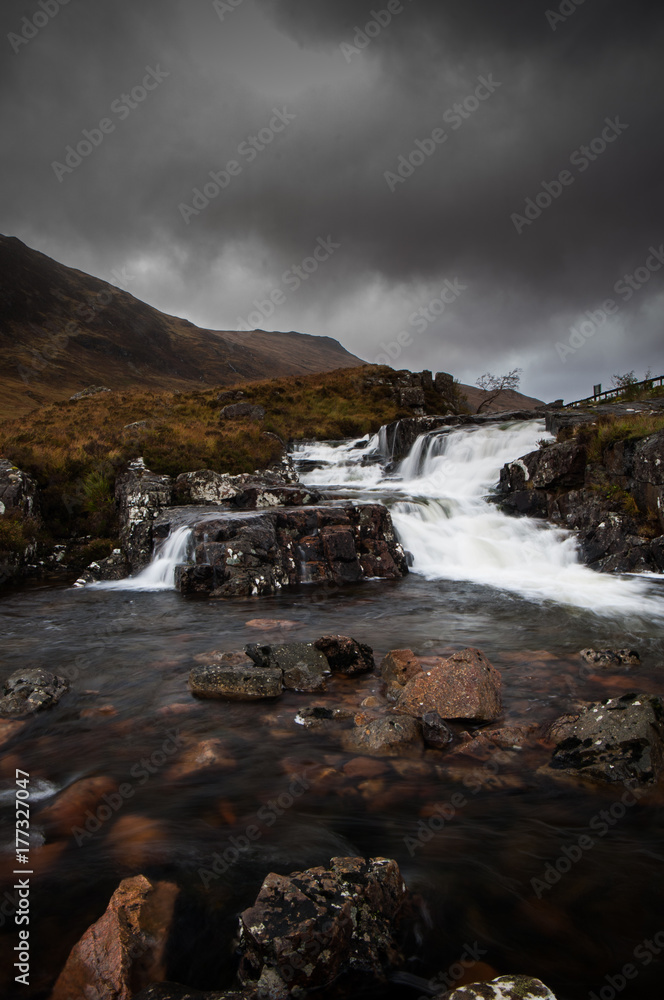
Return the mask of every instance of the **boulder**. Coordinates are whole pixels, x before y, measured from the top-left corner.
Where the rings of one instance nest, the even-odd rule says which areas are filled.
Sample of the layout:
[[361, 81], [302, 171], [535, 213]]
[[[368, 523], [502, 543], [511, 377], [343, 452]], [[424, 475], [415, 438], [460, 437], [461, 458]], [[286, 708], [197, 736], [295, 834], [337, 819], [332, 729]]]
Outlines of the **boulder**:
[[33, 516], [37, 513], [38, 505], [38, 492], [36, 483], [32, 478], [5, 459], [0, 459], [0, 516], [9, 511], [17, 511], [27, 517]]
[[69, 397], [71, 401], [77, 401], [81, 399], [86, 398], [103, 393], [112, 392], [109, 388], [102, 386], [90, 386]]
[[492, 722], [502, 713], [501, 691], [502, 683], [499, 671], [494, 668], [480, 650], [470, 648], [455, 654], [447, 660], [443, 659], [408, 682], [398, 699], [397, 706], [400, 711], [420, 719], [429, 712], [437, 712], [442, 719], [466, 719], [481, 722]]
[[549, 445], [537, 451], [532, 452], [504, 466], [500, 478], [500, 490], [505, 493], [534, 489], [545, 489], [572, 488], [583, 485], [587, 458], [585, 448], [572, 441]]
[[53, 674], [41, 668], [30, 668], [16, 671], [2, 685], [2, 695], [0, 699], [0, 718], [20, 718], [29, 716], [40, 710], [51, 707], [57, 703], [69, 688], [69, 682], [64, 678]]
[[550, 772], [561, 772], [603, 783], [624, 783], [653, 784], [664, 771], [664, 707], [661, 699], [651, 695], [630, 694], [590, 705], [576, 715], [563, 717], [551, 727], [550, 734], [557, 742], [549, 767]]
[[232, 476], [206, 469], [182, 474], [177, 477], [174, 488], [174, 496], [177, 504], [217, 504], [226, 503], [236, 495], [240, 486], [239, 480], [246, 477]]
[[388, 687], [388, 696], [394, 698], [399, 695], [407, 683], [415, 677], [422, 673], [422, 667], [418, 659], [411, 650], [392, 650], [382, 660], [380, 666], [381, 677]]
[[131, 568], [120, 548], [113, 550], [112, 554], [106, 558], [91, 563], [72, 586], [79, 588], [83, 587], [90, 583], [102, 581], [115, 581], [124, 579], [130, 575]]
[[172, 477], [157, 475], [146, 468], [143, 459], [138, 459], [130, 463], [126, 471], [116, 479], [115, 496], [119, 507], [120, 523], [120, 537], [122, 549], [134, 572], [145, 567], [151, 560], [153, 548], [153, 529], [155, 520], [163, 508], [170, 506], [172, 499]]
[[351, 637], [337, 636], [323, 636], [314, 643], [315, 647], [323, 653], [327, 660], [332, 672], [348, 676], [355, 676], [374, 671], [375, 666], [373, 651], [368, 645], [359, 643]]
[[261, 406], [254, 405], [248, 402], [237, 402], [223, 407], [220, 413], [220, 420], [227, 420], [248, 419], [254, 421], [259, 421], [263, 420], [266, 414], [265, 409]]
[[344, 734], [343, 740], [344, 748], [349, 752], [363, 754], [376, 754], [382, 756], [395, 756], [414, 749], [420, 751], [423, 747], [421, 730], [417, 721], [408, 715], [397, 714], [357, 724], [354, 729]]
[[240, 981], [246, 986], [256, 985], [260, 996], [279, 998], [327, 986], [343, 974], [350, 973], [384, 982], [390, 969], [403, 961], [395, 939], [401, 912], [407, 900], [407, 891], [396, 862], [386, 859], [332, 858], [329, 869], [316, 868], [286, 876], [271, 873], [266, 877], [254, 905], [242, 913], [240, 919]]
[[311, 643], [289, 643], [269, 646], [257, 644], [250, 644], [245, 647], [246, 653], [259, 669], [275, 669], [283, 672], [283, 685], [286, 689], [303, 692], [313, 692], [325, 689], [325, 677], [331, 673], [327, 658]]
[[321, 498], [320, 494], [303, 486], [290, 486], [275, 484], [258, 483], [248, 485], [234, 494], [230, 499], [230, 504], [238, 509], [247, 510], [281, 507], [296, 507], [312, 505], [320, 503]]
[[54, 987], [50, 1000], [70, 1000], [74, 997], [94, 997], [98, 1000], [130, 1000], [136, 993], [156, 980], [164, 979], [166, 972], [165, 951], [179, 889], [172, 883], [151, 881], [140, 875], [121, 882], [102, 917], [88, 929], [72, 951]]
[[189, 673], [189, 684], [192, 694], [200, 698], [229, 700], [230, 701], [254, 701], [279, 697], [283, 690], [283, 677], [281, 669], [271, 667], [259, 669], [249, 657], [244, 657], [244, 663], [238, 663], [238, 654], [220, 654], [217, 662], [194, 667]]
[[[408, 573], [406, 557], [396, 537], [389, 513], [382, 505], [348, 506], [335, 507], [276, 508], [262, 511], [240, 513], [235, 511], [201, 512], [200, 520], [193, 522], [194, 562], [176, 569], [176, 587], [183, 593], [221, 597], [276, 594], [282, 587], [304, 583], [311, 584], [332, 583], [339, 586], [368, 578], [397, 579]], [[181, 515], [177, 507], [161, 515], [157, 522], [158, 531], [166, 536]]]
[[500, 977], [488, 982], [466, 985], [439, 995], [433, 1000], [556, 1000], [555, 994], [539, 980], [527, 976], [509, 975]]

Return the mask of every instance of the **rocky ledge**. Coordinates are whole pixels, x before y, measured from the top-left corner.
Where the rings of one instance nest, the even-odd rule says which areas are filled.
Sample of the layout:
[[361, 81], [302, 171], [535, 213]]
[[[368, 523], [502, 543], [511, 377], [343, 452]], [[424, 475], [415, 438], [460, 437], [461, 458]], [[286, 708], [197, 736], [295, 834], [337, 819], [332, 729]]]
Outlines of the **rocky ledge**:
[[396, 538], [389, 512], [381, 505], [347, 506], [278, 507], [258, 511], [201, 510], [200, 517], [192, 516], [192, 509], [171, 508], [162, 512], [154, 522], [154, 538], [166, 538], [173, 527], [184, 522], [191, 525], [193, 536], [193, 561], [176, 569], [176, 586], [182, 594], [221, 597], [275, 594], [283, 587], [299, 584], [330, 584], [335, 586], [356, 583], [368, 578], [396, 580], [408, 573], [406, 556]]
[[[573, 439], [545, 446], [506, 465], [501, 472], [499, 504], [506, 512], [545, 518], [560, 526], [576, 531], [583, 561], [595, 569], [607, 572], [664, 572], [664, 431], [644, 438], [618, 441], [605, 448], [600, 463], [589, 461], [587, 446]], [[568, 427], [593, 421], [588, 414], [568, 414], [566, 424], [559, 424], [563, 417], [557, 416], [554, 427]]]

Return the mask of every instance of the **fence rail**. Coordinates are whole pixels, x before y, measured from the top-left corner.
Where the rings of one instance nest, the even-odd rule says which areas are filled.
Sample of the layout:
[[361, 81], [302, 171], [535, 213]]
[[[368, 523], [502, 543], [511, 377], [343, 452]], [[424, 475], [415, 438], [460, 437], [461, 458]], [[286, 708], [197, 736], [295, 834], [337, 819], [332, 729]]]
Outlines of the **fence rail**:
[[644, 388], [645, 389], [652, 388], [656, 385], [664, 385], [664, 376], [660, 376], [655, 378], [649, 378], [638, 383], [634, 383], [627, 387], [611, 389], [586, 398], [565, 404], [565, 408], [570, 408], [582, 406], [589, 403], [595, 403], [602, 400], [607, 400], [622, 395], [627, 391], [634, 389]]

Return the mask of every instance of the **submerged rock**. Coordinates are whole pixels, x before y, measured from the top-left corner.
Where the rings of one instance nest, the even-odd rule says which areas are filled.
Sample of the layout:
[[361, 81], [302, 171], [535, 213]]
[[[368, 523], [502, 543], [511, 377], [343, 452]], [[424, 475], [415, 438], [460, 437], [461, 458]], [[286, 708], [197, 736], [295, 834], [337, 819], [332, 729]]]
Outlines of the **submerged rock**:
[[69, 688], [68, 680], [40, 668], [15, 671], [2, 685], [2, 697], [0, 697], [0, 717], [9, 718], [21, 718], [57, 704], [61, 697]]
[[398, 709], [419, 719], [429, 712], [437, 712], [442, 719], [466, 719], [484, 722], [494, 721], [502, 712], [501, 692], [502, 682], [500, 673], [479, 649], [469, 648], [458, 653], [415, 676], [406, 685], [397, 702]]
[[421, 729], [416, 720], [408, 715], [393, 715], [361, 723], [352, 730], [344, 734], [343, 740], [345, 749], [350, 752], [365, 753], [370, 754], [374, 753], [384, 756], [394, 756], [413, 748], [419, 750], [423, 748]]
[[555, 995], [540, 980], [525, 976], [508, 976], [500, 977], [488, 982], [467, 985], [439, 995], [433, 1000], [556, 1000]]
[[333, 673], [341, 674], [347, 676], [355, 676], [374, 671], [375, 665], [372, 648], [349, 637], [339, 636], [323, 636], [314, 643], [315, 647], [323, 653], [326, 658]]
[[333, 858], [329, 869], [315, 868], [285, 876], [272, 873], [267, 876], [254, 905], [240, 916], [240, 981], [247, 986], [257, 985], [260, 996], [286, 998], [296, 992], [327, 986], [344, 973], [353, 973], [384, 982], [387, 971], [402, 960], [395, 938], [401, 911], [407, 899], [407, 891], [396, 862], [387, 859]]
[[253, 661], [243, 655], [244, 663], [238, 663], [238, 654], [220, 654], [217, 662], [199, 665], [191, 670], [189, 677], [189, 685], [193, 695], [204, 698], [244, 701], [252, 701], [279, 697], [283, 690], [283, 676], [280, 668], [257, 668]]
[[165, 976], [165, 951], [179, 889], [173, 883], [152, 882], [140, 875], [121, 882], [102, 917], [88, 929], [72, 951], [54, 987], [50, 1000], [70, 1000], [75, 997], [93, 996], [99, 1000], [129, 1000], [142, 988]]
[[612, 650], [608, 649], [602, 650], [586, 649], [581, 651], [580, 655], [586, 662], [600, 667], [619, 666], [627, 665], [632, 666], [640, 664], [640, 657], [638, 651], [627, 649]]
[[657, 780], [664, 771], [664, 707], [660, 698], [649, 695], [629, 694], [589, 706], [577, 715], [563, 717], [551, 727], [550, 734], [558, 742], [547, 770], [591, 779], [598, 782], [651, 784]]
[[133, 1000], [259, 1000], [256, 990], [252, 987], [242, 991], [202, 992], [174, 983], [162, 982], [150, 986], [133, 996]]

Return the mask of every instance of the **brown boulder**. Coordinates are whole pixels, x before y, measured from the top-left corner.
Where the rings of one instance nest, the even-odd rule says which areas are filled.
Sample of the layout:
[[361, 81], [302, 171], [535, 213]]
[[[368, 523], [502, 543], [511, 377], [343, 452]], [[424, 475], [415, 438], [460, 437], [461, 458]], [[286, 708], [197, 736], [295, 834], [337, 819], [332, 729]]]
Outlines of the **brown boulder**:
[[411, 680], [416, 676], [422, 673], [422, 667], [418, 659], [410, 649], [391, 650], [381, 661], [380, 668], [381, 675], [389, 690], [397, 694]]
[[399, 697], [397, 705], [400, 710], [419, 719], [430, 712], [437, 712], [442, 719], [470, 719], [483, 722], [492, 722], [502, 713], [501, 690], [501, 676], [479, 649], [468, 648], [439, 663], [410, 680]]
[[179, 888], [172, 883], [160, 882], [152, 883], [141, 875], [123, 880], [111, 899], [108, 908], [101, 918], [89, 928], [72, 951], [54, 987], [50, 1000], [68, 1000], [75, 997], [93, 996], [98, 1000], [129, 1000], [139, 991], [153, 982], [166, 979], [165, 950]]

